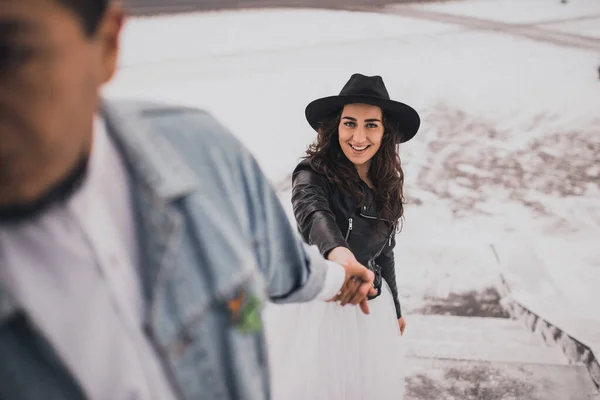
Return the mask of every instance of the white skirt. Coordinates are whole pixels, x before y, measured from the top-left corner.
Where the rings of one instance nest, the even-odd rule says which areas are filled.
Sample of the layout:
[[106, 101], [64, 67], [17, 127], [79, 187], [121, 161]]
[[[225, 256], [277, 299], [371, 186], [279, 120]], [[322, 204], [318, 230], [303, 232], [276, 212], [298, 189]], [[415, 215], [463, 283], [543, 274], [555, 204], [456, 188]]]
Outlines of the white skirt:
[[370, 314], [365, 316], [359, 308], [351, 305], [342, 307], [336, 303], [330, 303], [316, 300], [309, 303], [280, 305], [269, 304], [264, 311], [264, 319], [271, 371], [272, 400], [398, 400], [404, 397], [404, 356], [401, 337], [392, 296], [389, 288], [384, 280], [381, 296], [369, 302]]

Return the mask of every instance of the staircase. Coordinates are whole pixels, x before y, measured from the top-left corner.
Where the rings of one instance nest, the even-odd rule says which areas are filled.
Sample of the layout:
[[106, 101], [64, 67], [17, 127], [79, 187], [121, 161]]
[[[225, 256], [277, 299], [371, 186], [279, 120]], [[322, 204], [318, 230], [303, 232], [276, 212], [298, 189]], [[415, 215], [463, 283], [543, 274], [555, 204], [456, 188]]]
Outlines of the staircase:
[[[395, 253], [399, 290], [408, 325], [403, 339], [407, 366], [405, 372], [406, 388], [404, 400], [600, 400], [600, 393], [596, 387], [585, 364], [568, 362], [578, 358], [565, 355], [560, 343], [547, 337], [556, 335], [555, 330], [544, 330], [543, 324], [532, 324], [528, 318], [518, 320], [498, 317], [502, 314], [494, 308], [479, 308], [470, 301], [489, 302], [484, 296], [476, 296], [471, 300], [461, 301], [461, 294], [473, 290], [480, 294], [490, 284], [506, 297], [497, 261], [489, 247], [472, 239], [466, 242], [446, 234], [440, 239], [431, 234], [423, 236], [406, 228], [400, 235]], [[281, 184], [281, 200], [292, 221], [291, 195], [286, 186]], [[531, 286], [541, 283], [543, 273], [537, 270], [519, 279]], [[547, 299], [537, 296], [548, 305], [556, 315], [557, 306]], [[507, 311], [511, 303], [505, 298], [499, 302]], [[413, 211], [414, 220], [424, 220], [418, 213], [419, 209]], [[568, 349], [573, 346], [571, 341], [562, 341], [562, 346]], [[526, 267], [511, 260], [522, 272]], [[526, 265], [534, 266], [536, 262], [525, 260]]]
[[600, 394], [593, 384], [586, 367], [582, 365], [570, 365], [559, 347], [549, 347], [539, 337], [529, 333], [520, 322], [511, 319], [430, 315], [411, 315], [406, 317], [409, 325], [404, 336], [407, 361], [406, 391], [405, 400], [580, 400], [592, 399], [600, 400]]

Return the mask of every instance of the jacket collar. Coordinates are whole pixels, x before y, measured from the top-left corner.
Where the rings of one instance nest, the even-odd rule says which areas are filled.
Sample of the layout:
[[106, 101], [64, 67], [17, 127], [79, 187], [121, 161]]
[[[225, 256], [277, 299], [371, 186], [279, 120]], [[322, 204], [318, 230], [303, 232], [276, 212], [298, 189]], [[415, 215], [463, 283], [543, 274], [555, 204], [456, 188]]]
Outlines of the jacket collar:
[[154, 130], [148, 120], [155, 113], [160, 113], [165, 107], [148, 103], [113, 102], [102, 101], [100, 112], [105, 120], [110, 135], [114, 138], [123, 153], [133, 178], [146, 186], [157, 196], [166, 202], [170, 202], [186, 195], [198, 188], [199, 183], [193, 172], [185, 163], [166, 138]]
[[[147, 103], [111, 102], [102, 100], [99, 114], [104, 118], [109, 135], [114, 139], [122, 153], [131, 177], [135, 186], [141, 185], [153, 199], [158, 200], [154, 204], [164, 204], [146, 207], [156, 214], [163, 211], [162, 207], [196, 190], [199, 186], [199, 182], [191, 169], [187, 166], [168, 140], [154, 131], [148, 120], [155, 113], [163, 112], [166, 107]], [[19, 310], [18, 305], [0, 283], [0, 324]], [[160, 239], [167, 240], [169, 229], [165, 229], [165, 239], [159, 234], [153, 234]], [[172, 221], [167, 217], [162, 225], [168, 228]]]

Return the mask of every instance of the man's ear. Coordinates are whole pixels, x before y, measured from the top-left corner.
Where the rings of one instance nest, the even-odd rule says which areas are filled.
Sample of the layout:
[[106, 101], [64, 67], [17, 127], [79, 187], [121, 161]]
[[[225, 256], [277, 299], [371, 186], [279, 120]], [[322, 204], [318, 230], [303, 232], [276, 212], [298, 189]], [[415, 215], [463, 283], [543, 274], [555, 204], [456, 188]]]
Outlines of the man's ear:
[[98, 40], [101, 47], [101, 85], [110, 81], [116, 72], [120, 46], [120, 37], [125, 18], [125, 13], [121, 6], [112, 3], [106, 11], [96, 34]]

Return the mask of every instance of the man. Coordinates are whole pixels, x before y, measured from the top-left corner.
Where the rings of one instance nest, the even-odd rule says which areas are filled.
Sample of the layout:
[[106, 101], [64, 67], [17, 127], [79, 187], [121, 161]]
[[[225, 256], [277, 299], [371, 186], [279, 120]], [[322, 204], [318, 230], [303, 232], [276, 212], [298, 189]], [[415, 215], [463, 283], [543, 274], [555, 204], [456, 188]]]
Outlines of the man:
[[330, 264], [298, 240], [276, 197], [250, 154], [211, 117], [202, 111], [147, 104], [101, 104], [98, 92], [115, 72], [123, 12], [108, 0], [0, 0], [0, 399], [120, 400], [149, 399], [268, 399], [268, 378], [264, 340], [260, 323], [260, 306], [268, 299], [281, 303], [332, 299], [359, 305], [367, 312], [365, 297], [372, 289], [373, 274], [358, 264]]

